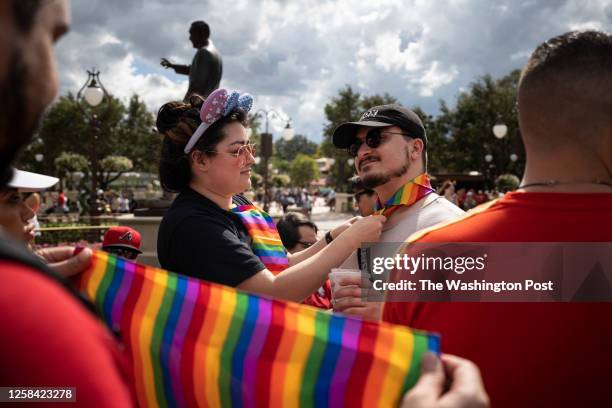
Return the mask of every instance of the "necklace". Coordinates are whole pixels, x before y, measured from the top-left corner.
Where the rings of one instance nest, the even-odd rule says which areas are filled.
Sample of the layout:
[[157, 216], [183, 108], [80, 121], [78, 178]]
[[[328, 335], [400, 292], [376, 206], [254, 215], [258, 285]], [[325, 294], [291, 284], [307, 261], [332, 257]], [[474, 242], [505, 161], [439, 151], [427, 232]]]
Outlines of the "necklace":
[[584, 181], [571, 181], [563, 182], [556, 180], [550, 180], [543, 182], [536, 182], [518, 186], [519, 189], [524, 188], [535, 186], [552, 187], [557, 185], [568, 184], [591, 184], [604, 185], [612, 187], [612, 182], [600, 180]]

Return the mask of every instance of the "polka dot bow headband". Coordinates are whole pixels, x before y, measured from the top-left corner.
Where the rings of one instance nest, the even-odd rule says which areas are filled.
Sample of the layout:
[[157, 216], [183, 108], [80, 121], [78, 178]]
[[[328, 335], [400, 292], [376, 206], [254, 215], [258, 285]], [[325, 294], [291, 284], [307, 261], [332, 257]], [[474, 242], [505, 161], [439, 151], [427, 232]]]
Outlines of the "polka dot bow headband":
[[200, 110], [200, 118], [202, 122], [193, 134], [185, 147], [184, 151], [187, 155], [193, 148], [207, 128], [211, 126], [216, 121], [226, 116], [236, 108], [240, 108], [246, 112], [249, 112], [253, 104], [253, 99], [251, 95], [247, 94], [241, 94], [236, 91], [231, 91], [221, 88], [211, 93], [204, 102]]

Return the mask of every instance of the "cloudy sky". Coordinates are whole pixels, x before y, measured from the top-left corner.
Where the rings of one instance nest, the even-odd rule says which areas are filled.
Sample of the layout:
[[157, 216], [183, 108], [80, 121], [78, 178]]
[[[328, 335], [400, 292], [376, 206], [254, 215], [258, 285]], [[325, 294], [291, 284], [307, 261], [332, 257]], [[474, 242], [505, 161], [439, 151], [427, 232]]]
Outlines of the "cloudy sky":
[[[161, 57], [166, 57], [177, 63], [190, 63], [194, 51], [187, 37], [191, 21], [202, 19], [211, 25], [211, 38], [222, 55], [224, 66], [222, 86], [248, 92], [255, 96], [255, 108], [273, 108], [291, 116], [295, 131], [319, 142], [325, 121], [323, 106], [347, 83], [363, 94], [389, 93], [408, 106], [420, 105], [429, 114], [437, 114], [440, 99], [453, 103], [457, 94], [478, 77], [487, 73], [498, 77], [522, 66], [535, 46], [550, 37], [572, 29], [594, 28], [612, 31], [612, 0], [513, 0], [491, 1], [480, 0], [422, 1], [379, 0], [375, 1], [351, 0], [219, 1], [165, 0], [72, 0], [73, 29], [57, 46], [62, 92], [76, 92], [87, 78], [85, 70], [94, 66], [101, 70], [101, 79], [108, 91], [123, 99], [137, 92], [154, 113], [164, 101], [181, 99], [187, 89], [187, 77], [162, 68], [159, 63]], [[280, 129], [284, 123], [271, 122]]]

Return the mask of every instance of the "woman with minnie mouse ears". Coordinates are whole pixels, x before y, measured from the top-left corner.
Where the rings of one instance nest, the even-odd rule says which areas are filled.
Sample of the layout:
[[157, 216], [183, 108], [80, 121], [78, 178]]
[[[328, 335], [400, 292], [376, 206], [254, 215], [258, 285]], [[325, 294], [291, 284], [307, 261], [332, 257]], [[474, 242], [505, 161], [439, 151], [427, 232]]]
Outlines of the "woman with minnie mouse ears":
[[283, 246], [271, 217], [240, 195], [251, 187], [251, 169], [255, 162], [256, 147], [249, 142], [246, 129], [248, 113], [254, 101], [250, 95], [218, 88], [205, 100], [193, 95], [188, 103], [170, 102], [160, 108], [157, 119], [157, 129], [163, 136], [160, 170], [161, 184], [165, 190], [179, 193], [162, 220], [158, 237], [158, 257], [162, 267], [175, 272], [277, 298], [295, 301], [303, 301], [319, 288], [327, 279], [329, 271], [336, 267], [364, 242], [377, 242], [386, 217], [376, 216], [352, 220], [334, 229], [326, 237], [304, 251], [289, 255]]

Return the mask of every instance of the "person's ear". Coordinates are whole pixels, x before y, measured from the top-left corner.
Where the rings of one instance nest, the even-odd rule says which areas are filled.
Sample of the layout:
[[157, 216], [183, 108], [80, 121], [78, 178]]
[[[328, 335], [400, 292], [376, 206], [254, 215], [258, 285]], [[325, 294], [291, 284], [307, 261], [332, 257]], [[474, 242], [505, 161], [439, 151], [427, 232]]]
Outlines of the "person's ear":
[[195, 150], [191, 152], [191, 159], [194, 166], [199, 170], [204, 172], [208, 171], [208, 169], [210, 165], [210, 158], [204, 153], [198, 150]]
[[410, 156], [413, 161], [420, 160], [424, 148], [424, 144], [422, 140], [420, 139], [413, 139], [413, 143], [411, 148], [410, 149]]

